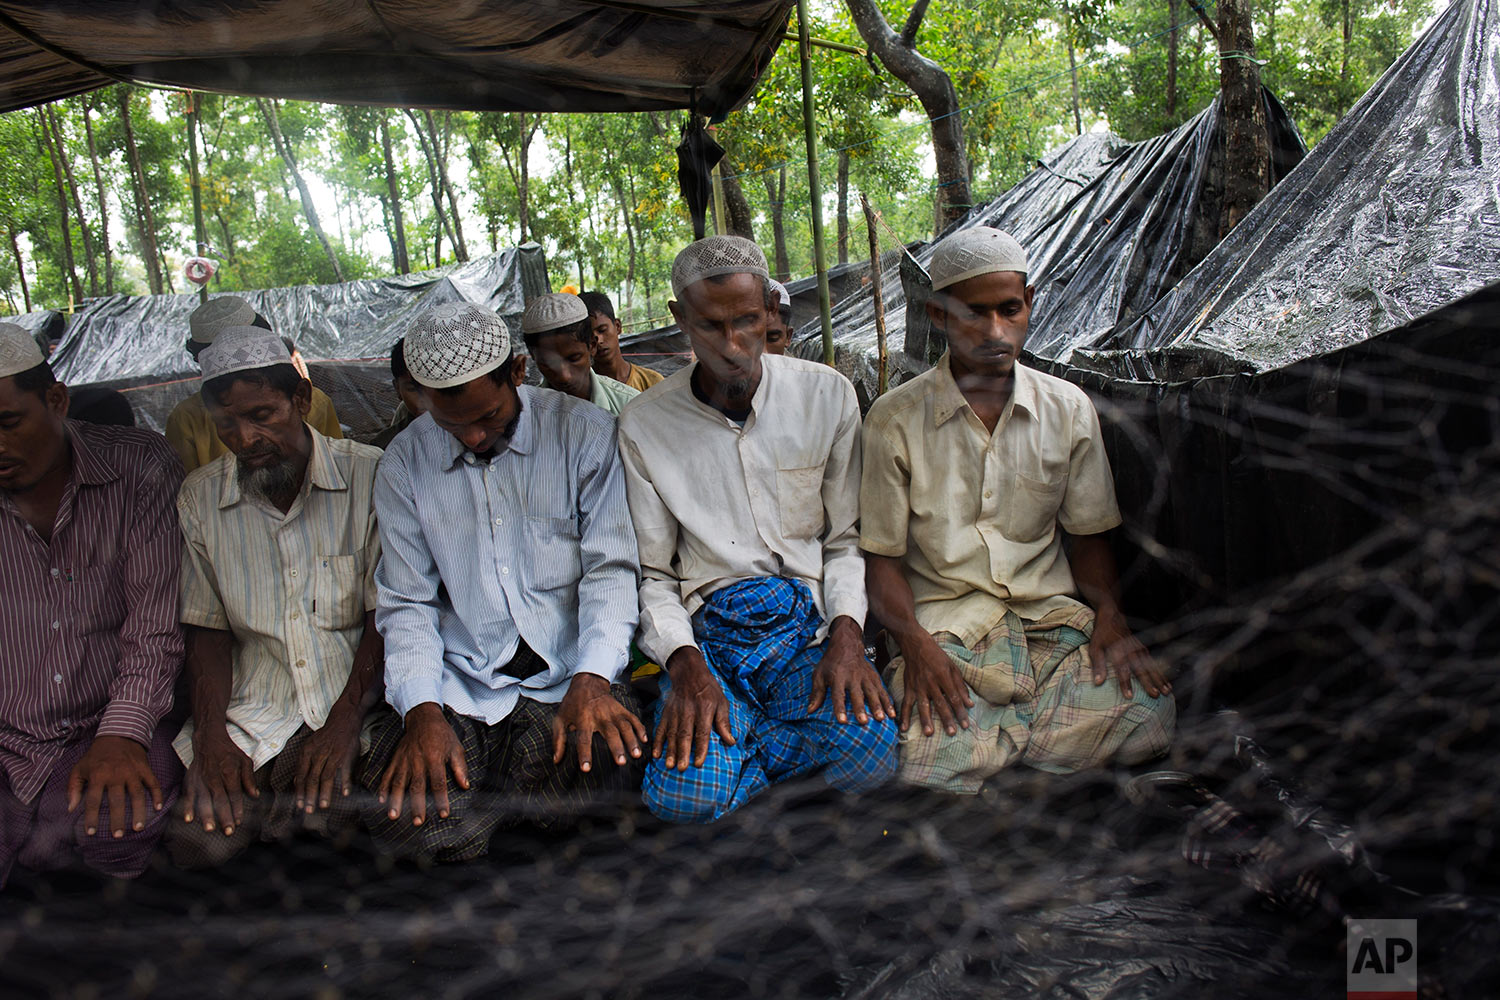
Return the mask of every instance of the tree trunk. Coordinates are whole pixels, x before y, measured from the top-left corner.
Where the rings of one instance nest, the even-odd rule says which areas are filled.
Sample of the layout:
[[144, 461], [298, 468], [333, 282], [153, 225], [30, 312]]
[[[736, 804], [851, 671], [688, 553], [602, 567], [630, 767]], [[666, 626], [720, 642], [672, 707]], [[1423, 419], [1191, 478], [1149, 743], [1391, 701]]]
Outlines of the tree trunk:
[[448, 202], [455, 240], [455, 256], [461, 262], [466, 262], [470, 259], [462, 229], [461, 214], [449, 177], [446, 164], [450, 150], [451, 138], [451, 115], [444, 113], [444, 126], [441, 142], [432, 111], [424, 111], [434, 150], [440, 185], [446, 196]]
[[763, 175], [767, 190], [769, 210], [773, 229], [774, 269], [774, 277], [783, 283], [790, 280], [790, 268], [786, 240], [784, 218], [784, 204], [786, 185], [786, 167], [783, 163], [775, 180], [768, 170]]
[[52, 126], [53, 138], [66, 180], [73, 213], [79, 225], [85, 259], [85, 268], [89, 282], [89, 295], [97, 297], [99, 293], [98, 264], [92, 230], [88, 223], [79, 192], [62, 120], [56, 113], [56, 104], [46, 106]]
[[52, 164], [60, 216], [60, 225], [64, 257], [64, 270], [70, 284], [75, 303], [84, 299], [83, 288], [76, 272], [71, 233], [71, 225], [68, 196], [54, 136], [49, 126], [51, 107], [40, 109], [36, 112], [36, 120], [40, 129], [40, 139]]
[[1233, 53], [1221, 59], [1221, 86], [1225, 141], [1225, 182], [1219, 229], [1221, 238], [1234, 228], [1269, 190], [1269, 150], [1264, 101], [1262, 97], [1259, 68], [1254, 61], [1254, 40], [1250, 0], [1219, 0], [1219, 35], [1221, 50]]
[[1175, 122], [1177, 99], [1177, 79], [1179, 48], [1179, 30], [1177, 26], [1181, 0], [1169, 0], [1169, 33], [1165, 90], [1166, 117], [1170, 123]]
[[100, 234], [99, 239], [102, 249], [104, 277], [104, 290], [106, 295], [114, 295], [112, 252], [109, 234], [108, 221], [109, 212], [105, 185], [103, 179], [91, 117], [93, 109], [93, 100], [92, 96], [84, 101], [82, 111], [90, 160], [95, 182]]
[[1350, 0], [1342, 0], [1341, 6], [1342, 20], [1342, 48], [1340, 80], [1346, 83], [1348, 79], [1350, 48], [1352, 37], [1352, 21]]
[[630, 312], [633, 304], [633, 290], [637, 261], [637, 248], [630, 204], [625, 196], [625, 192], [617, 175], [611, 175], [610, 181], [615, 193], [627, 237], [628, 255], [624, 310], [622, 316]]
[[155, 220], [151, 206], [144, 172], [135, 140], [132, 119], [132, 92], [127, 86], [119, 86], [116, 91], [122, 122], [128, 160], [131, 170], [135, 203], [141, 243], [141, 256], [147, 271], [148, 283], [152, 294], [163, 294], [163, 276], [158, 262], [160, 256], [156, 238]]
[[1075, 125], [1075, 135], [1082, 135], [1081, 114], [1078, 80], [1078, 75], [1073, 37], [1074, 23], [1069, 2], [1064, 2], [1063, 6], [1064, 18], [1064, 28], [1071, 83], [1071, 101]]
[[257, 97], [256, 101], [269, 130], [276, 150], [291, 175], [299, 193], [304, 214], [315, 236], [329, 259], [336, 282], [342, 283], [344, 279], [337, 256], [322, 227], [308, 187], [297, 165], [294, 154], [282, 134], [274, 101]]
[[518, 170], [517, 189], [520, 238], [520, 242], [525, 243], [531, 236], [531, 220], [529, 202], [529, 146], [540, 123], [540, 115], [528, 126], [526, 112], [519, 112], [519, 131], [520, 139], [517, 158]]
[[[576, 201], [573, 165], [571, 155], [571, 119], [564, 117], [564, 158], [567, 196], [569, 201], [570, 210], [574, 208]], [[584, 289], [584, 269], [583, 252], [580, 241], [576, 241], [574, 253], [580, 289]], [[648, 291], [648, 308], [649, 306], [649, 289]]]
[[837, 256], [839, 264], [846, 264], [848, 260], [849, 225], [848, 212], [848, 195], [850, 158], [847, 150], [840, 150], [837, 167]]
[[721, 180], [729, 227], [729, 233], [754, 241], [753, 214], [738, 177], [727, 158], [720, 161]]
[[31, 311], [31, 302], [28, 285], [24, 271], [23, 259], [19, 246], [16, 232], [14, 228], [8, 228], [10, 243], [23, 295], [23, 299], [26, 313]]
[[969, 173], [961, 119], [956, 91], [948, 74], [936, 63], [917, 52], [914, 45], [921, 14], [915, 6], [900, 37], [891, 29], [874, 0], [845, 0], [857, 28], [869, 48], [890, 72], [912, 89], [930, 120], [938, 178], [938, 189], [942, 197], [944, 222], [950, 223], [964, 216], [970, 208]]
[[381, 109], [378, 114], [380, 136], [384, 161], [392, 229], [393, 262], [399, 274], [410, 273], [410, 266], [401, 201], [401, 193], [393, 154], [386, 109]]
[[435, 240], [435, 263], [441, 263], [441, 239], [445, 232], [454, 251], [455, 259], [459, 259], [459, 243], [443, 205], [441, 180], [437, 168], [435, 151], [432, 144], [436, 142], [436, 136], [429, 137], [423, 130], [419, 120], [411, 109], [404, 110], [411, 121], [428, 167], [430, 188], [439, 225]]

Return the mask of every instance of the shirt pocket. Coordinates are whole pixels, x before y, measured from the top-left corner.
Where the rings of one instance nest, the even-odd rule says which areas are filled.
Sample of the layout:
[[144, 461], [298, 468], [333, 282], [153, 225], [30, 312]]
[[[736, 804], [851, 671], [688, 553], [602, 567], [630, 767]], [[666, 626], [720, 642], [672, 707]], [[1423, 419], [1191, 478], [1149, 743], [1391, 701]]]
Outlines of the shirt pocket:
[[71, 605], [75, 613], [77, 630], [81, 635], [107, 631], [118, 631], [125, 621], [126, 609], [120, 559], [108, 563], [65, 571], [63, 584], [70, 589]]
[[823, 466], [809, 467], [777, 470], [777, 497], [780, 511], [782, 532], [785, 537], [802, 539], [818, 537], [824, 530], [825, 513], [822, 495]]
[[364, 614], [364, 575], [359, 554], [343, 555], [324, 555], [317, 557], [314, 569], [314, 609], [313, 620], [316, 627], [327, 630], [336, 631], [354, 628], [360, 624]]
[[525, 577], [537, 590], [553, 590], [576, 585], [581, 576], [580, 534], [576, 522], [569, 518], [527, 515], [525, 519], [525, 551], [521, 556], [529, 563]]
[[1033, 542], [1041, 540], [1054, 530], [1060, 506], [1067, 484], [1066, 476], [1050, 481], [1037, 480], [1020, 473], [1014, 473], [1002, 518], [1002, 529], [1006, 537], [1016, 542]]

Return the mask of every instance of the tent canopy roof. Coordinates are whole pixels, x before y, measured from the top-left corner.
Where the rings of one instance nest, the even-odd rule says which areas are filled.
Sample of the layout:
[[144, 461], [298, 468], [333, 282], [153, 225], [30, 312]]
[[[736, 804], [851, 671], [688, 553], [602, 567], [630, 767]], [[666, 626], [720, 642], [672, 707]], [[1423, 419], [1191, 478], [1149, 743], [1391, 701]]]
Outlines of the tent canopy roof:
[[124, 81], [269, 97], [338, 103], [501, 111], [600, 112], [692, 108], [709, 116], [731, 110], [747, 99], [782, 36], [791, 0], [468, 0], [449, 4], [405, 0], [239, 0], [217, 3], [159, 0], [0, 0], [0, 112], [19, 109]]

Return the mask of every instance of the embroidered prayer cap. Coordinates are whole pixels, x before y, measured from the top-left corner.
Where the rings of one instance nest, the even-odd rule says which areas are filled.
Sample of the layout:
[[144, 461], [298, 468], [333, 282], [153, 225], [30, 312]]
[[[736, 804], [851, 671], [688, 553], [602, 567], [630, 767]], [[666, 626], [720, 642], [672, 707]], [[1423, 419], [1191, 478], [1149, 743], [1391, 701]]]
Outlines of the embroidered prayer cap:
[[1029, 272], [1025, 251], [1009, 233], [991, 227], [979, 226], [957, 232], [941, 240], [935, 248], [928, 268], [933, 290], [937, 291], [976, 276], [1004, 271]]
[[770, 284], [773, 290], [778, 296], [780, 309], [791, 309], [791, 298], [787, 287], [782, 283], [774, 279], [770, 279]]
[[198, 344], [211, 345], [219, 334], [232, 327], [247, 327], [253, 324], [257, 315], [254, 308], [245, 300], [236, 296], [226, 295], [211, 299], [197, 307], [189, 317], [190, 338]]
[[493, 311], [471, 303], [460, 302], [435, 304], [418, 316], [404, 343], [404, 353], [408, 368], [416, 381], [427, 388], [446, 388], [462, 385], [497, 369], [511, 359], [512, 351], [509, 331], [503, 319]]
[[39, 366], [46, 360], [42, 354], [40, 348], [33, 335], [17, 324], [7, 323], [0, 323], [0, 377], [10, 377]]
[[767, 281], [771, 280], [766, 259], [761, 249], [752, 241], [741, 237], [726, 235], [716, 235], [693, 242], [677, 254], [672, 267], [671, 283], [674, 296], [680, 298], [685, 289], [698, 281], [721, 275], [743, 273], [756, 274]]
[[213, 343], [204, 349], [199, 356], [202, 385], [218, 377], [237, 372], [269, 367], [280, 364], [292, 365], [291, 357], [280, 337], [269, 330], [253, 326], [232, 326], [217, 332]]
[[589, 317], [588, 309], [578, 295], [566, 293], [547, 293], [536, 298], [528, 305], [522, 317], [522, 335], [529, 336], [561, 329], [575, 327]]

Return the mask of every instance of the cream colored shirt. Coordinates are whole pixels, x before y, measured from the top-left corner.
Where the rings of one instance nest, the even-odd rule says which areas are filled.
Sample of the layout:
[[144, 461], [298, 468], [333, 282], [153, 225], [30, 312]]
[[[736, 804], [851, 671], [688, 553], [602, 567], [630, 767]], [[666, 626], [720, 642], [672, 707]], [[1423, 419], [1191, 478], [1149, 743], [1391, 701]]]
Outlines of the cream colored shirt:
[[[174, 408], [168, 416], [163, 433], [189, 473], [230, 452], [219, 437], [199, 391], [194, 391]], [[340, 439], [344, 436], [331, 399], [320, 389], [312, 387], [311, 406], [306, 420], [315, 429], [329, 438]]]
[[681, 646], [696, 646], [690, 617], [715, 590], [746, 578], [783, 575], [806, 581], [826, 622], [845, 614], [862, 624], [866, 613], [863, 558], [858, 549], [856, 528], [860, 472], [859, 413], [852, 385], [834, 369], [791, 357], [768, 356], [762, 358], [763, 376], [743, 428], [696, 398], [690, 385], [694, 366], [685, 367], [628, 403], [619, 416], [619, 443], [642, 568], [640, 647], [660, 664]]
[[[364, 628], [365, 612], [376, 608], [374, 572], [381, 553], [372, 492], [380, 449], [348, 440], [331, 440], [313, 430], [313, 450], [301, 492], [285, 515], [268, 503], [240, 491], [232, 453], [188, 475], [178, 496], [179, 518], [186, 541], [181, 582], [181, 621], [187, 625], [230, 631], [234, 636], [233, 681], [227, 717], [229, 735], [258, 769], [276, 756], [302, 724], [319, 729], [346, 685]], [[193, 723], [190, 719], [173, 745], [185, 764], [191, 763]]]
[[917, 622], [930, 632], [951, 631], [969, 646], [985, 635], [1008, 609], [1034, 621], [1059, 608], [1077, 606], [1076, 587], [1062, 544], [1062, 530], [1075, 535], [1097, 534], [1117, 526], [1121, 521], [1096, 412], [1084, 391], [1062, 380], [1016, 364], [1012, 394], [992, 435], [967, 403], [953, 379], [947, 354], [930, 370], [875, 401], [865, 422], [860, 547], [867, 553], [901, 559], [915, 599]]

